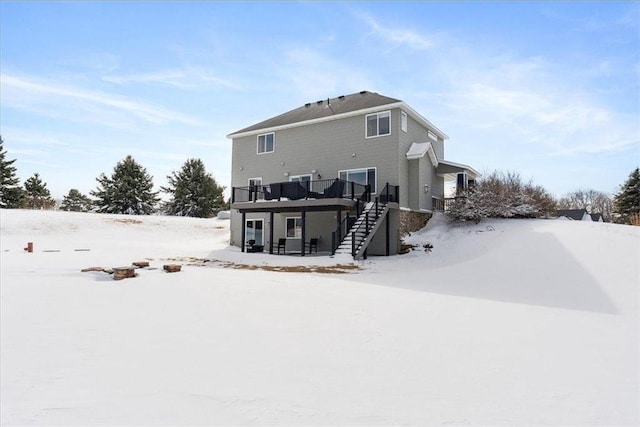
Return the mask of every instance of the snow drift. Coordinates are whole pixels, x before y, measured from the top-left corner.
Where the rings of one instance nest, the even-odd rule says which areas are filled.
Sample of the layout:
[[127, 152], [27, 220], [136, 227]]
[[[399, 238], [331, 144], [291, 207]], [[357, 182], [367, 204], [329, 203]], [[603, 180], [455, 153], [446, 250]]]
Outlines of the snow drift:
[[[345, 259], [244, 254], [228, 246], [228, 220], [150, 216], [128, 216], [40, 211], [1, 210], [0, 412], [2, 425], [233, 425], [256, 424], [322, 425], [638, 425], [639, 275], [640, 229], [628, 226], [549, 220], [491, 220], [472, 225], [451, 226], [439, 218], [405, 239], [417, 248], [408, 255], [366, 259], [355, 273], [330, 275], [224, 268], [209, 259], [265, 265], [332, 265]], [[114, 267], [148, 259], [152, 268], [138, 271], [138, 277], [115, 282], [103, 272], [80, 273], [81, 268], [92, 266]], [[167, 262], [185, 263], [180, 273], [166, 274], [160, 267]], [[23, 252], [27, 242], [34, 242], [34, 253]]]

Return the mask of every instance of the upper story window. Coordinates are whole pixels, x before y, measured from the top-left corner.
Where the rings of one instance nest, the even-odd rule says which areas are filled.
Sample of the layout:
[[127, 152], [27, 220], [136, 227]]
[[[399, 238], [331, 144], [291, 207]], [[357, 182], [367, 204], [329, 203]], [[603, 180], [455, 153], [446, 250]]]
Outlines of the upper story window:
[[406, 112], [402, 111], [401, 114], [401, 129], [403, 132], [407, 132], [408, 119], [407, 114]]
[[369, 138], [381, 136], [390, 135], [390, 118], [391, 114], [390, 111], [383, 112], [366, 115], [366, 138]]
[[275, 133], [269, 133], [265, 134], [258, 135], [257, 142], [257, 154], [261, 154], [274, 152], [275, 146]]

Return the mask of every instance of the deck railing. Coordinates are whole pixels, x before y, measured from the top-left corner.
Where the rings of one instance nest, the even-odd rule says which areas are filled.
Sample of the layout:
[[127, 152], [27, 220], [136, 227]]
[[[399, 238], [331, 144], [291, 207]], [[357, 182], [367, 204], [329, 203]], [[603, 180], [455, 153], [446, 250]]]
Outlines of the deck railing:
[[232, 187], [232, 203], [247, 202], [254, 202], [262, 200], [271, 201], [292, 200], [334, 198], [343, 198], [355, 200], [370, 200], [370, 193], [369, 186], [337, 178], [333, 179], [300, 182], [298, 181], [293, 181], [273, 183], [266, 185], [254, 185], [242, 187]]
[[459, 200], [463, 200], [467, 197], [461, 196], [450, 198], [444, 198], [432, 197], [432, 209], [436, 211], [446, 211], [450, 210], [452, 206], [455, 202]]

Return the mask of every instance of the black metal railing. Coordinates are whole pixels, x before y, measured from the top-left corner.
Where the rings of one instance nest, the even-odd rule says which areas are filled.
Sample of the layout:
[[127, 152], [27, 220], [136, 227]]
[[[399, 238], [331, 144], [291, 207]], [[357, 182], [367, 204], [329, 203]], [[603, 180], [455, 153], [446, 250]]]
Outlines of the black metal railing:
[[389, 183], [386, 183], [378, 197], [379, 198], [379, 202], [384, 204], [391, 203], [399, 203], [399, 186], [390, 185]]
[[458, 201], [462, 201], [467, 197], [461, 196], [450, 198], [442, 198], [432, 197], [432, 210], [439, 211], [446, 211], [450, 210], [454, 203]]
[[272, 183], [267, 185], [256, 185], [232, 188], [232, 203], [245, 202], [255, 202], [261, 200], [271, 201], [311, 199], [336, 198], [343, 198], [355, 200], [370, 200], [370, 186], [361, 184], [337, 178], [313, 181], [306, 181], [302, 182], [296, 181]]
[[350, 222], [351, 220], [355, 221], [357, 218], [351, 217], [347, 211], [347, 214], [342, 220], [333, 233], [332, 231], [332, 248], [331, 252], [333, 256], [340, 245], [346, 236], [349, 230], [350, 226]]

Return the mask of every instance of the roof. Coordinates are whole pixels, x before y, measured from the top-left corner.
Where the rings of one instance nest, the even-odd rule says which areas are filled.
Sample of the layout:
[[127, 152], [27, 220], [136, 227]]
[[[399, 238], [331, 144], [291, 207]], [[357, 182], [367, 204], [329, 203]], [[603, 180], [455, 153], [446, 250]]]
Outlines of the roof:
[[584, 215], [588, 215], [587, 210], [583, 208], [581, 209], [567, 209], [557, 210], [555, 214], [559, 217], [565, 217], [576, 220], [582, 220], [584, 216]]
[[412, 144], [406, 154], [408, 160], [418, 159], [424, 157], [428, 153], [431, 161], [434, 167], [437, 167], [438, 163], [437, 157], [434, 151], [430, 142], [424, 142], [422, 143], [412, 143]]
[[601, 213], [592, 213], [594, 214], [590, 214], [592, 221], [597, 222], [604, 222], [603, 214]]
[[482, 175], [472, 167], [468, 165], [445, 160], [439, 160], [436, 172], [438, 175], [442, 176], [446, 179], [455, 179], [455, 175], [461, 172], [466, 172], [471, 179], [479, 179]]
[[382, 107], [394, 108], [398, 107], [403, 108], [415, 118], [423, 123], [442, 138], [447, 140], [448, 136], [400, 100], [375, 93], [366, 91], [362, 91], [357, 93], [319, 100], [315, 102], [308, 103], [300, 107], [229, 134], [230, 138], [250, 135], [266, 131], [271, 131], [313, 123], [332, 120], [369, 110], [378, 110]]

